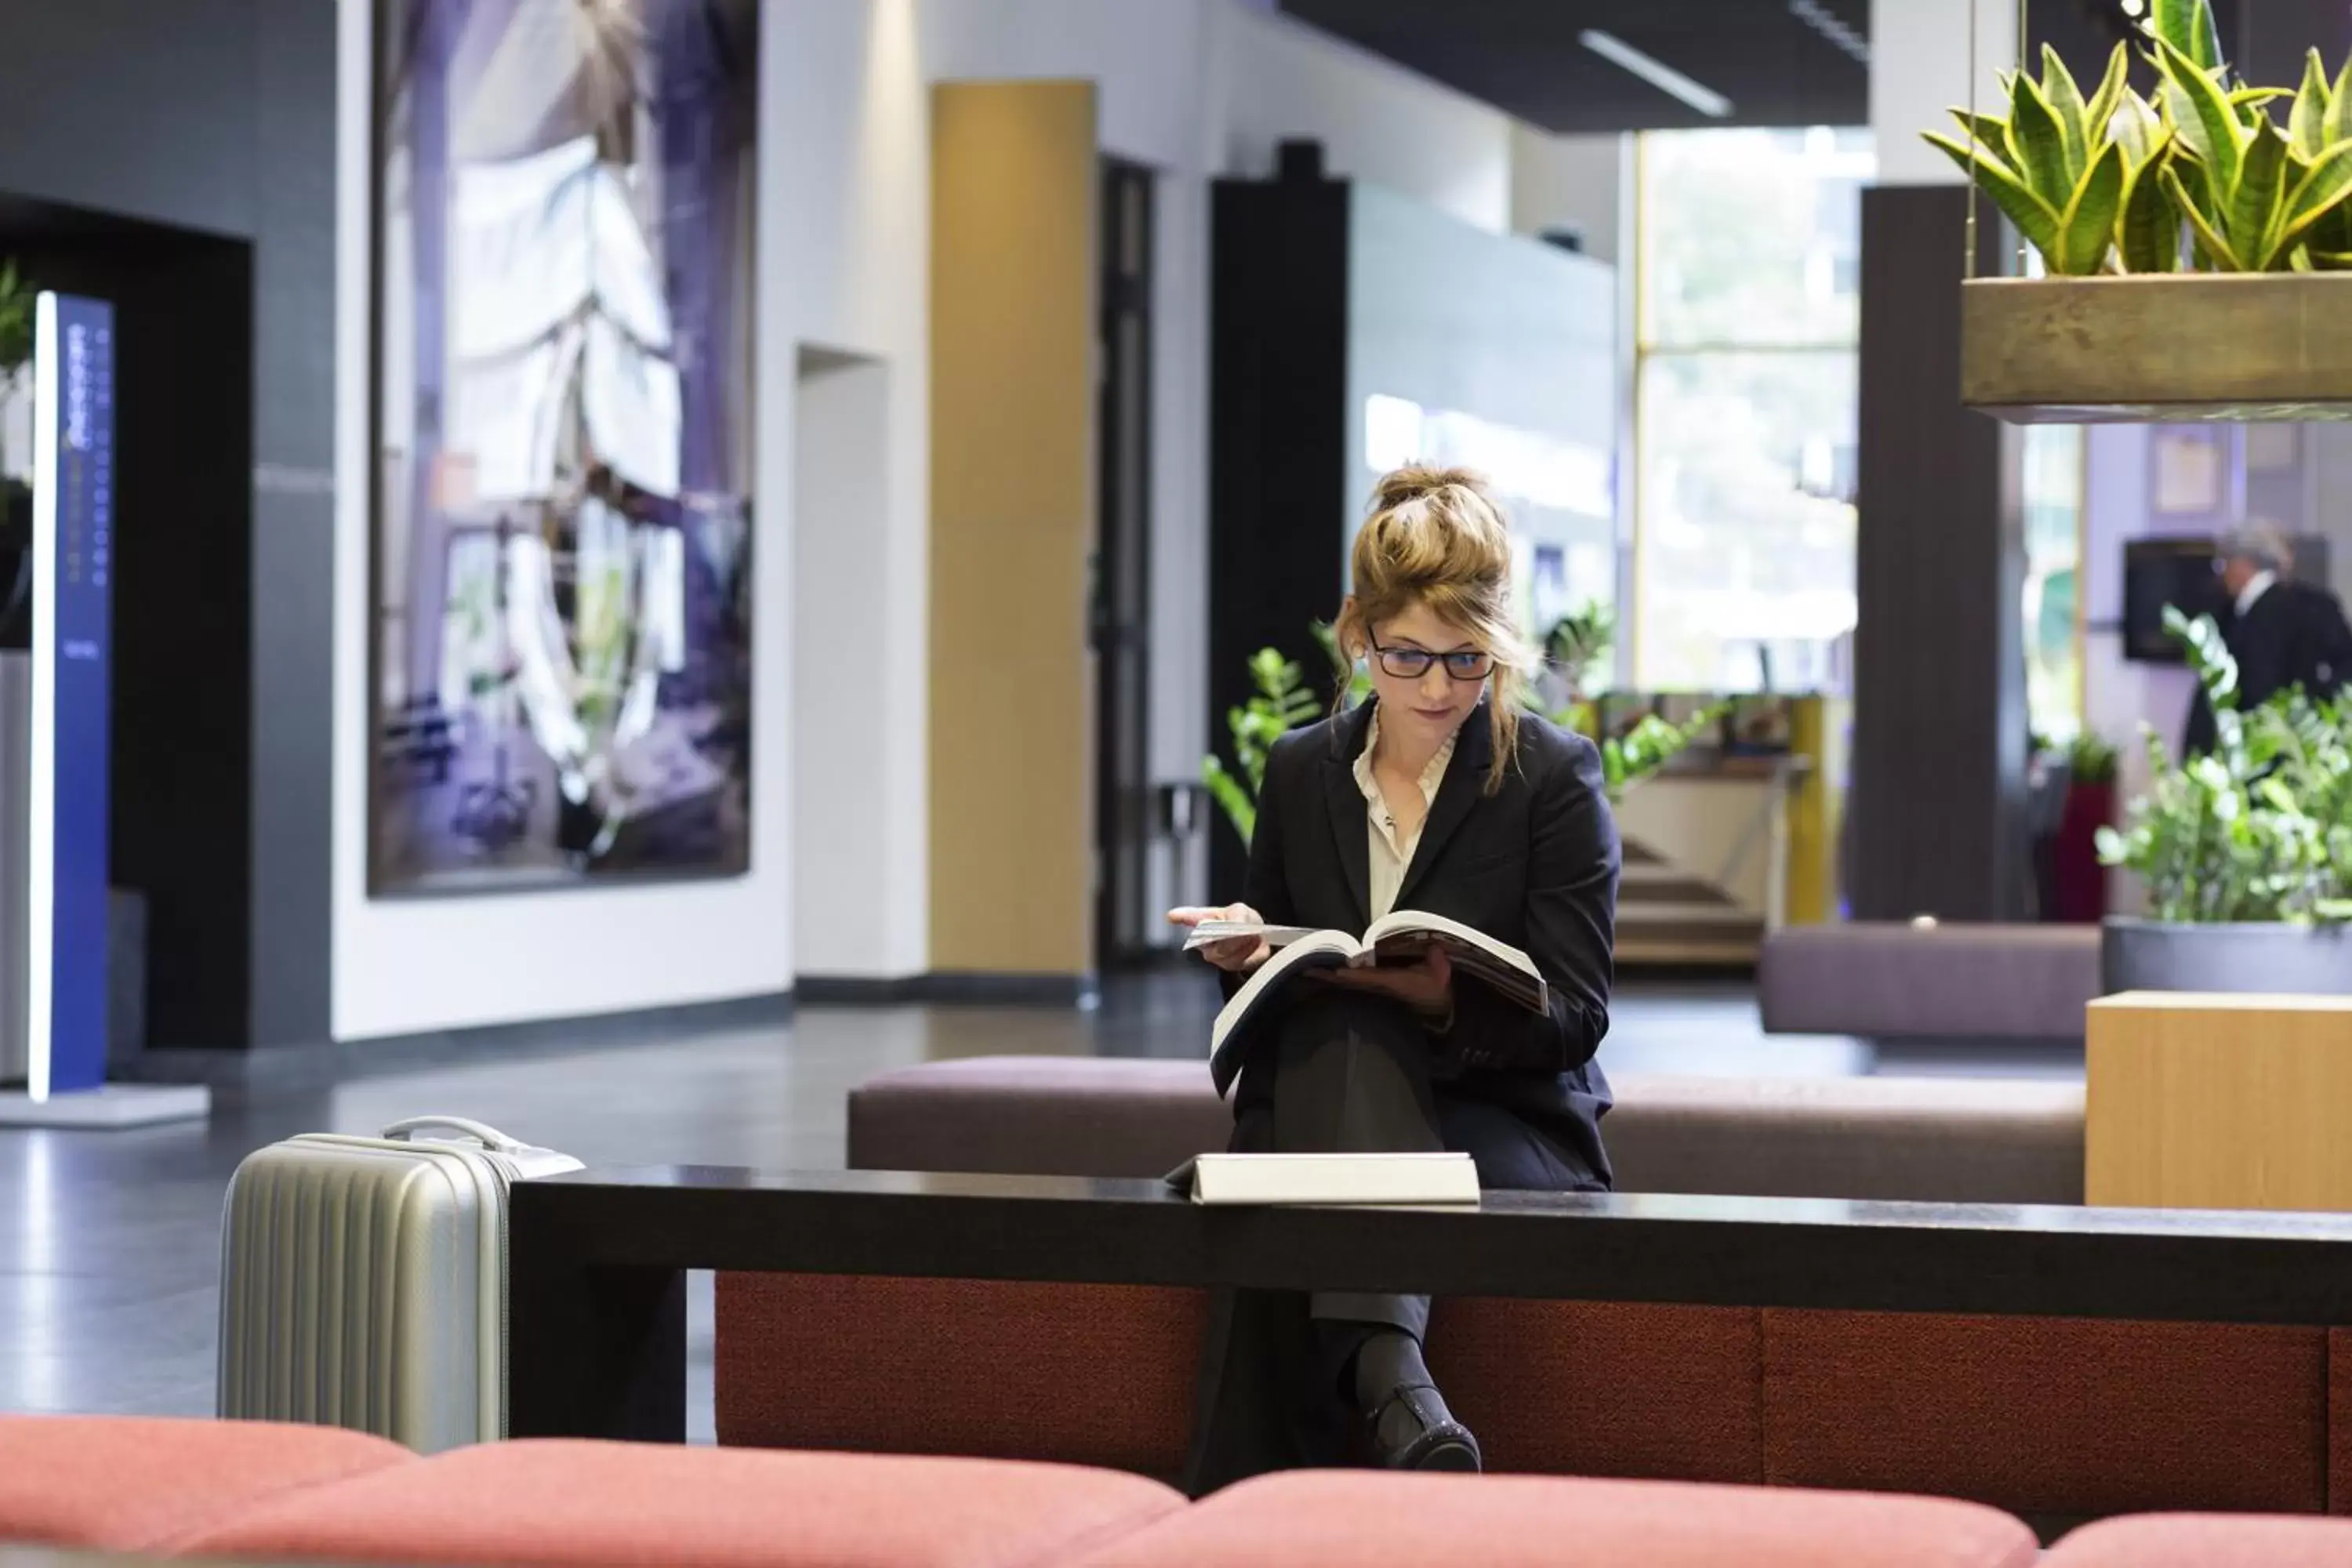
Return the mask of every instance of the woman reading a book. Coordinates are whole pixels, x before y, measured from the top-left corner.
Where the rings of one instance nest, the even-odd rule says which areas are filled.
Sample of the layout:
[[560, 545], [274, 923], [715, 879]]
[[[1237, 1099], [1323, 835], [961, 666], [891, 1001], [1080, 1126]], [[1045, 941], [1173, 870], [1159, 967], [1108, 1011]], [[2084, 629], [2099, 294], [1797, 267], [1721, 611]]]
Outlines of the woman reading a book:
[[[1372, 699], [1278, 742], [1266, 763], [1242, 902], [1171, 911], [1171, 921], [1323, 928], [1356, 934], [1392, 912], [1417, 910], [1468, 930], [1479, 945], [1442, 935], [1346, 968], [1278, 964], [1218, 1052], [1238, 1062], [1232, 1149], [1237, 1152], [1465, 1152], [1486, 1188], [1605, 1190], [1611, 1176], [1598, 1126], [1611, 1094], [1593, 1056], [1606, 1030], [1619, 848], [1595, 746], [1521, 710], [1522, 676], [1532, 661], [1513, 616], [1508, 529], [1475, 475], [1409, 467], [1384, 477], [1351, 553], [1353, 592], [1336, 622], [1339, 649], [1370, 671]], [[1225, 1292], [1213, 1310], [1189, 1483], [1196, 1494], [1266, 1469], [1344, 1460], [1354, 1448], [1391, 1468], [1469, 1470], [1481, 1465], [1475, 1437], [1448, 1412], [1422, 1356], [1427, 1298], [1365, 1294]], [[1233, 996], [1275, 956], [1263, 936], [1243, 935], [1202, 949]]]

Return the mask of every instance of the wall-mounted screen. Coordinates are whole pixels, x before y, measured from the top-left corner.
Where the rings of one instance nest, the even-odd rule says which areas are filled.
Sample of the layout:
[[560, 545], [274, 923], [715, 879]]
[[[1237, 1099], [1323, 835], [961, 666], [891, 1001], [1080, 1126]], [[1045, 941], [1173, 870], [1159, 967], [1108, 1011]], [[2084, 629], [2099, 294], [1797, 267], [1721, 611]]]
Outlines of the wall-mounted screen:
[[371, 884], [375, 894], [496, 890], [616, 877], [737, 874], [749, 864], [752, 260], [758, 10], [750, 0], [379, 0], [376, 12], [375, 423]]

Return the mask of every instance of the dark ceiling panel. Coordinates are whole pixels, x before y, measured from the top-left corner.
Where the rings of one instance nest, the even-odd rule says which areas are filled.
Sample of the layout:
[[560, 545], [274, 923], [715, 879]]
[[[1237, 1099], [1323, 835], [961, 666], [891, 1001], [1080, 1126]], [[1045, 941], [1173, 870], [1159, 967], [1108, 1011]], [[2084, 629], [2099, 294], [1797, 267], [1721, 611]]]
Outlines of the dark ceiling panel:
[[[1867, 40], [1869, 0], [1280, 0], [1282, 10], [1556, 133], [1724, 124], [1789, 126], [1866, 123], [1868, 68], [1831, 36], [1840, 26], [1852, 40]], [[1728, 119], [1711, 119], [1583, 47], [1579, 38], [1588, 27], [1606, 31], [1733, 102]], [[1807, 11], [1832, 26], [1808, 21]]]

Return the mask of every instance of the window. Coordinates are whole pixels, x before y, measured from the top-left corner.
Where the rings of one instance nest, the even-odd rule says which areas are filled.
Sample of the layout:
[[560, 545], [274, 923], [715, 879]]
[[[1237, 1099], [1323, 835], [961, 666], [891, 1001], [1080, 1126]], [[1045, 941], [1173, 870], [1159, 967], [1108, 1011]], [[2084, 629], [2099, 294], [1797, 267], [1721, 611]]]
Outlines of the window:
[[1839, 689], [1854, 615], [1854, 509], [1860, 191], [1875, 168], [1867, 132], [1814, 129], [1645, 132], [1638, 142], [1635, 677], [1647, 689], [1724, 691]]
[[2081, 552], [2085, 452], [2082, 427], [2037, 424], [2022, 432], [2022, 516], [2027, 570], [2022, 605], [2029, 711], [2033, 732], [2060, 743], [2074, 737], [2082, 728], [2082, 668], [2078, 636]]

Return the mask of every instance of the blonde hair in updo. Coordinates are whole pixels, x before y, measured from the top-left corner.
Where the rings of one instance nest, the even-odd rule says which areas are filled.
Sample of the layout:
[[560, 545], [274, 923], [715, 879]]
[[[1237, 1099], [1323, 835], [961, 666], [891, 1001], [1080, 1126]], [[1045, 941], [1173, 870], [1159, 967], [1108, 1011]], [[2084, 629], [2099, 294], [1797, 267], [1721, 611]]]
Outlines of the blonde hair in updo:
[[[1335, 646], [1344, 663], [1370, 654], [1372, 626], [1418, 604], [1466, 634], [1473, 644], [1496, 660], [1487, 695], [1494, 752], [1485, 790], [1495, 793], [1515, 758], [1521, 695], [1533, 658], [1512, 614], [1512, 548], [1507, 527], [1482, 477], [1471, 470], [1407, 465], [1382, 476], [1374, 489], [1369, 515], [1356, 538], [1351, 555], [1352, 595], [1335, 626]], [[1340, 686], [1344, 701], [1347, 671], [1343, 667]]]

